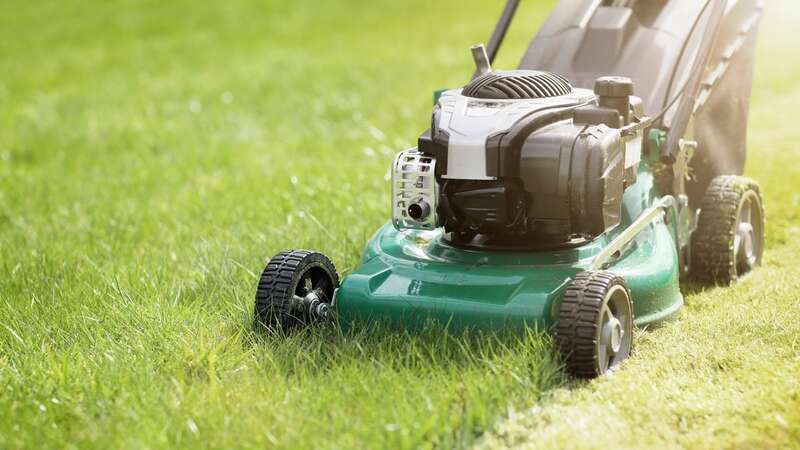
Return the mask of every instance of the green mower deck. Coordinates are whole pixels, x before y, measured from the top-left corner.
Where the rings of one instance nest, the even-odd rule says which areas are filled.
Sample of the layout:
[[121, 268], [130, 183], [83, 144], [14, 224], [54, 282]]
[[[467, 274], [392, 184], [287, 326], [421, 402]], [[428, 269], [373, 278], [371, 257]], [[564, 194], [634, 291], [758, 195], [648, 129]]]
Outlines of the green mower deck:
[[[379, 320], [397, 324], [405, 328], [422, 326], [434, 320], [456, 331], [466, 328], [501, 329], [530, 326], [548, 330], [556, 322], [559, 301], [566, 287], [576, 274], [589, 268], [600, 251], [648, 207], [657, 201], [657, 192], [650, 170], [640, 170], [636, 184], [626, 191], [623, 202], [623, 225], [588, 243], [571, 249], [532, 252], [514, 251], [480, 251], [458, 248], [444, 240], [441, 231], [397, 231], [390, 223], [381, 228], [368, 243], [360, 265], [356, 271], [345, 278], [336, 294], [335, 307], [339, 323], [345, 327], [356, 323]], [[643, 326], [664, 320], [679, 310], [684, 301], [679, 288], [679, 267], [674, 230], [662, 217], [648, 225], [609, 266], [609, 270], [624, 277], [631, 292], [634, 308], [634, 324]]]

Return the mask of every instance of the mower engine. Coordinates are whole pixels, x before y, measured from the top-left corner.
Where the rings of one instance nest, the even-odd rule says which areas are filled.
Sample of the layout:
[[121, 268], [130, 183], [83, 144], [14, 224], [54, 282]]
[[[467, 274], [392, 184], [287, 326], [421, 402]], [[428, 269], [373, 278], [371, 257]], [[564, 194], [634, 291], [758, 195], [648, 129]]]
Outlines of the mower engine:
[[417, 148], [402, 152], [396, 157], [393, 168], [393, 224], [398, 229], [434, 229], [443, 226], [452, 241], [481, 246], [534, 246], [579, 242], [595, 237], [620, 223], [623, 190], [634, 183], [642, 151], [642, 131], [626, 132], [625, 128], [643, 116], [643, 102], [633, 95], [633, 84], [628, 78], [606, 77], [596, 80], [594, 91], [573, 88], [568, 80], [557, 74], [531, 70], [491, 71], [483, 46], [475, 46], [472, 51], [479, 73], [465, 88], [443, 92], [434, 108], [431, 126], [419, 139]]

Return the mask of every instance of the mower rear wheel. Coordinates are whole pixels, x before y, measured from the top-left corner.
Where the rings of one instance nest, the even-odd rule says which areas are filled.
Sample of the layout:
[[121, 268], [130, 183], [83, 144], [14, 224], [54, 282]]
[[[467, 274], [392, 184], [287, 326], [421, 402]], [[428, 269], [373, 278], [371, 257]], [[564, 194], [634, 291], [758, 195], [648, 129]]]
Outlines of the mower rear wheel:
[[568, 287], [561, 301], [556, 332], [556, 341], [567, 371], [572, 375], [583, 378], [594, 378], [605, 374], [614, 369], [630, 354], [632, 346], [633, 312], [630, 293], [625, 281], [622, 277], [606, 271], [589, 271], [578, 274]]
[[260, 278], [255, 298], [255, 316], [257, 322], [268, 328], [288, 331], [296, 327], [316, 323], [332, 322], [333, 318], [332, 302], [334, 292], [339, 283], [338, 275], [332, 262], [322, 253], [304, 250], [291, 250], [277, 254], [269, 261]]
[[691, 251], [692, 259], [691, 270], [694, 278], [699, 281], [714, 284], [728, 285], [760, 264], [762, 259], [764, 242], [764, 217], [763, 206], [758, 184], [751, 179], [739, 176], [726, 175], [714, 178], [704, 196], [697, 229], [693, 234]]

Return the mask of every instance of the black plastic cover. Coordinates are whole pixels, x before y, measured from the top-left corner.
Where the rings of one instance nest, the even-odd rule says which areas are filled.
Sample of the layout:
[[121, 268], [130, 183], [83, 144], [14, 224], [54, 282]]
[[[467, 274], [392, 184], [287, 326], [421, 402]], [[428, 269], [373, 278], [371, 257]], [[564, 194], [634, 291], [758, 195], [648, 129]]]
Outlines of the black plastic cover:
[[590, 127], [583, 131], [575, 142], [572, 152], [572, 161], [570, 185], [570, 210], [573, 229], [584, 235], [595, 236], [620, 223], [622, 199], [624, 188], [624, 159], [619, 131], [603, 127]]

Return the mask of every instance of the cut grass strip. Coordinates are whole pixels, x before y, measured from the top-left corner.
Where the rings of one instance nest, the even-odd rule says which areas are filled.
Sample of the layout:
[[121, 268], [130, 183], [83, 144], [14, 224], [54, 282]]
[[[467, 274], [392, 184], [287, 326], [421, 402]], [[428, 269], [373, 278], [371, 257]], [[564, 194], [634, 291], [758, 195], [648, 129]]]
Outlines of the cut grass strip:
[[800, 250], [800, 246], [787, 246], [768, 254], [766, 266], [729, 288], [698, 289], [688, 295], [683, 317], [655, 330], [637, 334], [635, 355], [613, 376], [551, 392], [543, 403], [514, 415], [481, 441], [480, 448], [668, 448], [800, 448], [800, 299], [800, 267], [786, 264]]

